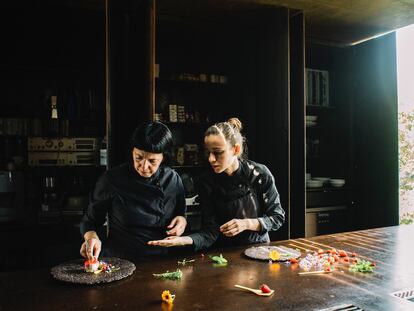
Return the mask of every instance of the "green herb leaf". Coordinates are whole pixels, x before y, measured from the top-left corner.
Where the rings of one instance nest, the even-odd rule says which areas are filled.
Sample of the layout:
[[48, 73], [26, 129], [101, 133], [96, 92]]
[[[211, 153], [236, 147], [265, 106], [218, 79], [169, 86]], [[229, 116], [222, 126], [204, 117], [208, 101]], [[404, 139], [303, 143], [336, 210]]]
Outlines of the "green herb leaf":
[[374, 271], [374, 267], [370, 261], [363, 260], [359, 260], [358, 262], [350, 266], [349, 269], [352, 273], [353, 272], [372, 273]]
[[216, 263], [221, 265], [226, 264], [228, 263], [227, 259], [225, 259], [222, 255], [221, 253], [220, 256], [210, 256], [211, 259], [216, 262]]
[[154, 277], [165, 279], [176, 280], [180, 280], [182, 277], [182, 271], [179, 269], [175, 270], [177, 271], [172, 272], [166, 271], [168, 272], [157, 274], [153, 274]]
[[195, 259], [189, 260], [188, 261], [185, 257], [182, 261], [178, 261], [177, 264], [180, 265], [184, 266], [188, 263], [195, 262]]

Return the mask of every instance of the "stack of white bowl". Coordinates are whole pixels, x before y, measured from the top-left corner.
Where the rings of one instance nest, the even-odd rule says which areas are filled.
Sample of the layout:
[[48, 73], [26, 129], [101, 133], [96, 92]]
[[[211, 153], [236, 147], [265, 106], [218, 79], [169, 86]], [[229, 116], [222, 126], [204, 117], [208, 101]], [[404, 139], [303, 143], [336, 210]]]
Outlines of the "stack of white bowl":
[[345, 183], [345, 179], [330, 179], [330, 184], [334, 187], [343, 187]]
[[318, 180], [311, 179], [306, 181], [306, 187], [309, 188], [319, 188], [323, 186], [323, 182], [319, 180]]
[[318, 116], [312, 115], [306, 115], [306, 123], [305, 121], [306, 127], [312, 127], [317, 125], [317, 120]]
[[321, 181], [323, 185], [325, 185], [329, 184], [330, 178], [331, 177], [313, 177], [312, 179], [314, 180]]

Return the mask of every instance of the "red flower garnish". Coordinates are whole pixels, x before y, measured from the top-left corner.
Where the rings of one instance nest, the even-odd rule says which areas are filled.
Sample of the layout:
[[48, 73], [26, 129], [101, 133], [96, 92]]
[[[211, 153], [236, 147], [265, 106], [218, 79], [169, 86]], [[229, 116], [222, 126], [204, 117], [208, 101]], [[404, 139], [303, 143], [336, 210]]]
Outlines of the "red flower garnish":
[[94, 258], [90, 260], [86, 260], [84, 263], [84, 265], [90, 265], [98, 263], [98, 260], [95, 258]]

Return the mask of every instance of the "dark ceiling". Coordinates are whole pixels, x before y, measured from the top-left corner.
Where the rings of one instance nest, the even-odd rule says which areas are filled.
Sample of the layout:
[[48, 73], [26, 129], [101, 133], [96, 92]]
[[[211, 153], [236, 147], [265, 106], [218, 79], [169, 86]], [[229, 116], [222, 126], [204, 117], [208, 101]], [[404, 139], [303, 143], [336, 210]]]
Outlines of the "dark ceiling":
[[[414, 0], [155, 0], [160, 11], [164, 13], [185, 16], [222, 16], [232, 10], [253, 8], [257, 6], [280, 6], [302, 10], [305, 15], [307, 40], [333, 45], [342, 46], [353, 45], [374, 37], [414, 23]], [[106, 0], [45, 0], [50, 3], [61, 3], [61, 4], [103, 9]]]
[[279, 5], [292, 8], [300, 9], [304, 11], [306, 22], [306, 31], [308, 39], [339, 45], [353, 45], [378, 35], [380, 35], [414, 23], [414, 0], [307, 0], [258, 0], [254, 2], [258, 2], [265, 4]]
[[158, 0], [158, 6], [162, 12], [172, 12], [183, 15], [189, 15], [205, 16], [209, 14], [221, 15], [224, 11], [254, 8], [254, 6], [280, 6], [304, 11], [306, 23], [306, 35], [308, 40], [314, 41], [331, 45], [343, 46], [354, 45], [379, 35], [384, 34], [414, 23], [414, 0], [408, 0], [196, 0]]

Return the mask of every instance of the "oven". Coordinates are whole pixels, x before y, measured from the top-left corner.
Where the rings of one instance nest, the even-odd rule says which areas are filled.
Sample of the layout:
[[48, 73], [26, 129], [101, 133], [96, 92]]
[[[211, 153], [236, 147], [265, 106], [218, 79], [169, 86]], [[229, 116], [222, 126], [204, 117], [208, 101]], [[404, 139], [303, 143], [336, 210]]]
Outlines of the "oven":
[[307, 191], [307, 196], [306, 200], [307, 204], [306, 208], [305, 229], [305, 236], [309, 237], [326, 234], [349, 231], [351, 227], [350, 216], [351, 198], [351, 194], [349, 190], [344, 188], [338, 189], [331, 189], [322, 189]]

